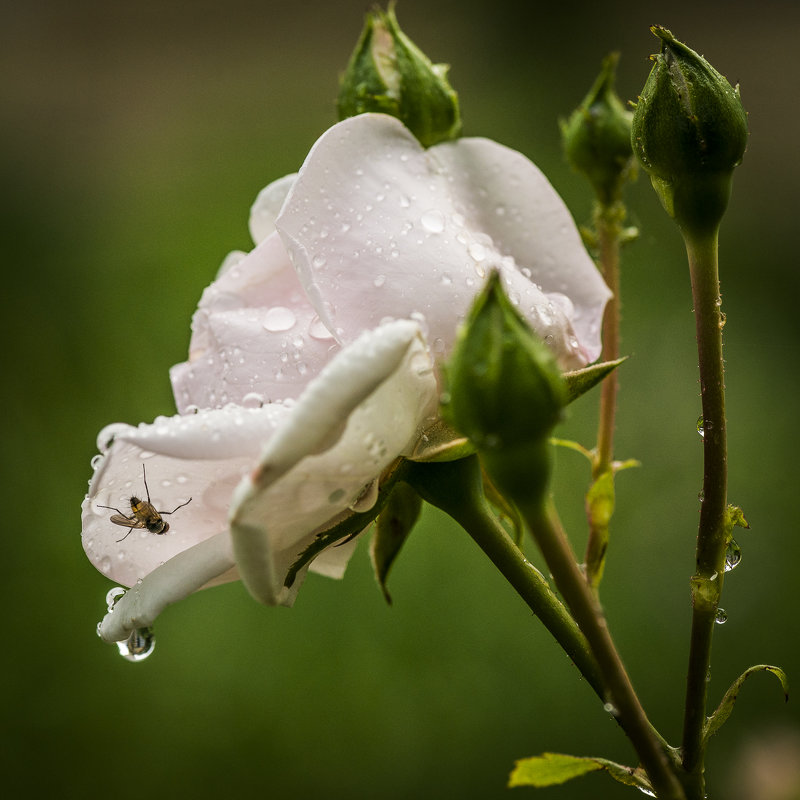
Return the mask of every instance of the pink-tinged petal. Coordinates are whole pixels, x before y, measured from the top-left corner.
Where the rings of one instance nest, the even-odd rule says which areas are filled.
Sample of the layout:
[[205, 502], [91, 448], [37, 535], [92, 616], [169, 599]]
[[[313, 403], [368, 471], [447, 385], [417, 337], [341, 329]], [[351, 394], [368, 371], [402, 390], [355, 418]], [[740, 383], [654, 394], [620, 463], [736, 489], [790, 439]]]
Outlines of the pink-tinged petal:
[[279, 213], [289, 191], [293, 185], [297, 174], [290, 174], [267, 185], [258, 195], [251, 208], [249, 222], [249, 229], [254, 243], [258, 244], [275, 232], [274, 222]]
[[232, 580], [236, 577], [230, 539], [226, 532], [205, 540], [179, 553], [151, 572], [120, 598], [98, 627], [98, 634], [107, 642], [124, 641], [134, 630], [150, 626], [165, 607], [182, 599], [197, 590], [218, 583], [220, 577], [227, 576]]
[[[258, 468], [237, 487], [231, 514], [231, 532], [237, 564], [244, 582], [252, 594], [263, 603], [291, 605], [303, 578], [302, 572], [290, 588], [283, 586], [288, 569], [314, 539], [316, 531], [355, 506], [362, 507], [379, 475], [400, 456], [410, 452], [424, 428], [437, 413], [438, 392], [432, 362], [416, 324], [400, 320], [366, 332], [343, 350], [308, 388], [262, 454]], [[329, 573], [338, 569], [333, 561], [320, 561], [319, 568]], [[333, 553], [331, 558], [341, 560], [346, 553]]]
[[[470, 227], [488, 235], [498, 251], [513, 257], [519, 270], [530, 270], [530, 279], [536, 283], [555, 306], [564, 311], [589, 361], [594, 361], [601, 352], [600, 334], [603, 312], [611, 293], [587, 252], [569, 210], [538, 167], [520, 153], [485, 138], [466, 138], [432, 148], [428, 153], [448, 178], [451, 191]], [[531, 307], [527, 312], [531, 322], [536, 322], [537, 310]], [[520, 292], [520, 284], [518, 280], [509, 290]], [[525, 304], [520, 298], [519, 309], [526, 313]]]
[[[289, 414], [289, 408], [276, 405], [257, 409], [229, 408], [161, 419], [137, 427], [121, 424], [109, 426], [101, 432], [98, 444], [101, 454], [94, 460], [95, 472], [82, 507], [82, 542], [90, 561], [107, 577], [125, 586], [132, 586], [163, 563], [200, 542], [227, 530], [227, 517], [233, 490], [252, 467], [264, 445]], [[153, 533], [144, 528], [130, 528], [110, 521], [113, 515], [132, 517], [131, 497], [147, 500], [148, 489], [151, 503], [169, 525], [169, 530], [162, 534]]]
[[177, 405], [180, 412], [198, 408], [217, 408], [232, 402], [253, 407], [279, 399], [298, 397], [309, 381], [330, 359], [339, 346], [308, 301], [278, 235], [271, 235], [242, 260], [232, 263], [204, 293], [194, 317], [189, 361], [174, 366], [170, 373]]
[[[410, 132], [395, 118], [377, 114], [367, 114], [345, 120], [327, 131], [314, 145], [275, 223], [307, 293], [326, 325], [343, 342], [352, 341], [360, 332], [391, 318], [419, 319], [437, 358], [448, 355], [456, 330], [492, 267], [499, 267], [510, 297], [538, 333], [547, 340], [564, 368], [580, 366], [598, 355], [600, 318], [608, 292], [580, 242], [574, 223], [557, 194], [535, 166], [518, 153], [486, 140], [462, 140], [424, 150]], [[517, 226], [530, 225], [534, 232], [530, 237], [510, 231], [511, 222]], [[487, 218], [509, 216], [509, 225]]]

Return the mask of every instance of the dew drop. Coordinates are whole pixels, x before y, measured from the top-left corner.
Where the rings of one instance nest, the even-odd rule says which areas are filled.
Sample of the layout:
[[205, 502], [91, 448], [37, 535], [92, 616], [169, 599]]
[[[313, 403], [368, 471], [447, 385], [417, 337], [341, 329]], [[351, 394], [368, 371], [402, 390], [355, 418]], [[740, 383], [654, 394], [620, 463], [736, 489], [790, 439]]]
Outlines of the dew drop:
[[126, 593], [126, 589], [118, 586], [110, 589], [105, 598], [108, 612], [112, 611], [117, 601]]
[[656, 797], [655, 793], [652, 791], [644, 787], [638, 786], [637, 787], [640, 792], [648, 796], [652, 797]]
[[121, 656], [130, 661], [135, 662], [142, 661], [152, 654], [155, 646], [155, 638], [151, 628], [147, 627], [134, 630], [125, 642], [117, 642], [118, 649]]
[[741, 549], [735, 539], [731, 538], [731, 539], [726, 549], [725, 558], [725, 573], [730, 572], [738, 566], [742, 557]]
[[477, 242], [471, 242], [468, 247], [469, 254], [474, 261], [479, 262], [484, 260], [487, 256], [486, 248], [481, 244]]
[[420, 221], [423, 228], [431, 233], [440, 233], [444, 231], [445, 225], [445, 216], [439, 211], [434, 209], [426, 212], [421, 216]]
[[293, 312], [288, 308], [281, 306], [275, 306], [266, 312], [262, 323], [264, 328], [271, 332], [277, 332], [289, 330], [296, 324], [296, 318]]
[[254, 392], [248, 392], [242, 399], [242, 405], [247, 408], [258, 408], [264, 405], [264, 398], [260, 393]]
[[723, 608], [718, 608], [715, 615], [715, 622], [721, 625], [725, 623], [729, 617]]
[[345, 495], [345, 489], [340, 488], [330, 493], [328, 500], [332, 504], [339, 503]]
[[311, 322], [309, 328], [309, 335], [316, 340], [328, 340], [334, 337], [318, 316], [315, 316]]
[[373, 281], [373, 285], [377, 288], [382, 287], [385, 283], [386, 279], [386, 275], [377, 275]]

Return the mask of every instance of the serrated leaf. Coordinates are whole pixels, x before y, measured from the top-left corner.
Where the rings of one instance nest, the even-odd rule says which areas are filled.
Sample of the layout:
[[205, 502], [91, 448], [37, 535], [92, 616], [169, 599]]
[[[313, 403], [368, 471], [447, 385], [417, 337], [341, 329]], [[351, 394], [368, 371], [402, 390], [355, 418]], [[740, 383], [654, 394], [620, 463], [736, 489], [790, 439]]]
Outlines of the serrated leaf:
[[385, 506], [378, 516], [376, 522], [376, 528], [370, 546], [370, 555], [376, 579], [387, 602], [391, 605], [392, 599], [386, 585], [388, 574], [405, 541], [419, 518], [422, 506], [422, 499], [408, 484], [400, 482], [395, 487], [388, 498]]
[[583, 757], [554, 753], [544, 753], [540, 756], [518, 760], [509, 780], [509, 788], [521, 786], [532, 786], [538, 788], [562, 784], [571, 779], [593, 772], [603, 770], [618, 782], [652, 792], [649, 782], [641, 769], [628, 767], [602, 758]]
[[587, 392], [600, 382], [628, 358], [624, 357], [613, 361], [597, 363], [579, 370], [563, 373], [563, 377], [567, 386], [567, 400], [568, 404]]
[[784, 671], [778, 667], [769, 665], [756, 665], [748, 669], [733, 683], [724, 696], [717, 709], [706, 721], [703, 734], [704, 744], [720, 729], [730, 716], [743, 684], [748, 677], [756, 672], [764, 671], [769, 672], [776, 676], [780, 682], [783, 690], [786, 702], [788, 702], [788, 679]]

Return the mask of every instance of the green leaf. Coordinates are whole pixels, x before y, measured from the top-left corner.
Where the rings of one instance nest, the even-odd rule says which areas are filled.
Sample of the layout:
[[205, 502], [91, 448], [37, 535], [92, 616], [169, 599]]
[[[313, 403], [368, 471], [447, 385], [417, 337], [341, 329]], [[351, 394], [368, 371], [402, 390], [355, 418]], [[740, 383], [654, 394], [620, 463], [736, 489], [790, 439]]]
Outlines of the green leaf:
[[783, 690], [786, 702], [788, 702], [788, 679], [784, 671], [778, 667], [767, 665], [757, 665], [749, 668], [733, 683], [724, 696], [717, 709], [706, 721], [703, 733], [704, 744], [718, 731], [727, 720], [731, 714], [735, 703], [746, 679], [756, 672], [766, 671], [776, 676], [780, 682]]
[[594, 364], [579, 370], [563, 373], [563, 377], [567, 386], [567, 403], [571, 403], [591, 389], [601, 381], [628, 358], [626, 356], [616, 360]]
[[532, 786], [538, 788], [562, 784], [571, 779], [593, 772], [603, 770], [620, 783], [639, 788], [652, 793], [652, 789], [642, 769], [628, 767], [602, 758], [582, 757], [553, 753], [544, 753], [540, 756], [518, 760], [509, 780], [509, 788], [521, 786]]
[[398, 483], [390, 495], [384, 508], [377, 517], [376, 529], [370, 544], [370, 555], [376, 579], [388, 604], [392, 604], [392, 599], [386, 585], [388, 574], [397, 556], [419, 517], [422, 506], [422, 500], [412, 487], [405, 483]]

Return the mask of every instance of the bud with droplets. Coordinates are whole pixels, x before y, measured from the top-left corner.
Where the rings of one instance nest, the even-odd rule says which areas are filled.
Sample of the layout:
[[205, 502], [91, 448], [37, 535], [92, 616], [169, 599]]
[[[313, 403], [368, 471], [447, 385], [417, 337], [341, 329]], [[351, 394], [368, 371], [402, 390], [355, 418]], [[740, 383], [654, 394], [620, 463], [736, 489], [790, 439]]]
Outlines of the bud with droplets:
[[664, 207], [684, 232], [705, 233], [716, 231], [727, 206], [730, 193], [733, 169], [742, 161], [748, 138], [747, 119], [738, 91], [701, 56], [679, 41], [666, 29], [656, 26], [651, 29], [662, 41], [662, 52], [652, 57], [655, 63], [635, 107], [632, 131], [633, 149], [646, 171]]
[[624, 107], [614, 88], [619, 53], [611, 53], [603, 62], [601, 72], [591, 89], [580, 105], [561, 126], [565, 154], [570, 165], [589, 180], [600, 202], [607, 205], [619, 199], [624, 182], [633, 175], [634, 160], [631, 145], [631, 127], [632, 113]]
[[460, 333], [447, 368], [449, 399], [445, 412], [460, 431], [471, 439], [478, 450], [485, 467], [499, 489], [513, 499], [521, 494], [529, 498], [543, 499], [550, 474], [549, 436], [553, 427], [561, 418], [567, 399], [565, 382], [551, 352], [515, 309], [503, 291], [499, 274], [493, 272], [486, 287], [477, 298]]
[[457, 96], [447, 80], [447, 66], [432, 63], [399, 28], [392, 4], [385, 13], [377, 8], [367, 15], [363, 32], [341, 81], [338, 104], [339, 120], [367, 112], [385, 113], [400, 119], [425, 147], [457, 138], [462, 130]]

